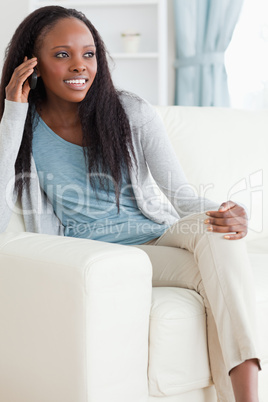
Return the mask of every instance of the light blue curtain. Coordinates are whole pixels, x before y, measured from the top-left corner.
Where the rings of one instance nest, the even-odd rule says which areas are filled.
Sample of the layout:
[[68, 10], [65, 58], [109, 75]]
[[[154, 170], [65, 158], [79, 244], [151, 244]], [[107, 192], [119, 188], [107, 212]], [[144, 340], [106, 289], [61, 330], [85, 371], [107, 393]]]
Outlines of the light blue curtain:
[[227, 77], [224, 62], [224, 53], [230, 41], [242, 7], [244, 0], [174, 0], [174, 6], [175, 27], [176, 39], [176, 59], [175, 63], [176, 73], [175, 105], [201, 106], [229, 106], [229, 99], [227, 83]]

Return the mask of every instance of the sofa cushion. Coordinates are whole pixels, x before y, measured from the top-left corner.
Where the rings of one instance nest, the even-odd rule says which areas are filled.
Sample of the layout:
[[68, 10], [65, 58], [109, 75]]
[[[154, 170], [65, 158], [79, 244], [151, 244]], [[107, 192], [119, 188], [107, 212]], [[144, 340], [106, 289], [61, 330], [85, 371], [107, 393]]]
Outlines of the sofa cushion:
[[149, 391], [151, 396], [169, 396], [178, 394], [210, 385], [211, 381], [207, 350], [206, 329], [206, 315], [201, 296], [192, 290], [177, 288], [158, 287], [153, 289], [152, 305], [150, 317], [149, 365]]

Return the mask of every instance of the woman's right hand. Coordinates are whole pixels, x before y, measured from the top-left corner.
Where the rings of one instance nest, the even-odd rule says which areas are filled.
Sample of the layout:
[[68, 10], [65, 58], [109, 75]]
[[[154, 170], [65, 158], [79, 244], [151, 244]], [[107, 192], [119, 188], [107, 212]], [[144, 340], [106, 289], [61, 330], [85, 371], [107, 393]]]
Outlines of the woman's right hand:
[[28, 96], [30, 91], [30, 87], [29, 83], [27, 79], [33, 72], [34, 68], [37, 64], [37, 58], [35, 57], [28, 60], [25, 56], [24, 62], [15, 69], [12, 75], [11, 79], [9, 83], [6, 87], [6, 99], [11, 101], [23, 103], [28, 103]]

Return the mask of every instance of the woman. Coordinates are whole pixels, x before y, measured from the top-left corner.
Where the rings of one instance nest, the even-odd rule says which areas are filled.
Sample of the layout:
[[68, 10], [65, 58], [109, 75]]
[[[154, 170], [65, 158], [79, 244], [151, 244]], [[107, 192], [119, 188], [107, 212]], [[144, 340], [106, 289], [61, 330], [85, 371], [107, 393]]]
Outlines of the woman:
[[[247, 234], [247, 218], [244, 209], [230, 200], [219, 206], [208, 200], [196, 197], [189, 186], [167, 137], [162, 123], [153, 108], [146, 102], [135, 95], [116, 90], [112, 82], [106, 58], [105, 47], [97, 31], [82, 13], [56, 6], [49, 6], [36, 10], [21, 23], [10, 42], [2, 74], [0, 114], [2, 118], [0, 136], [0, 231], [4, 231], [7, 226], [16, 197], [20, 197], [27, 231], [88, 238], [137, 246], [144, 249], [152, 260], [154, 280], [161, 287], [160, 279], [171, 286], [186, 286], [199, 292], [203, 298], [207, 313], [209, 350], [211, 370], [219, 401], [257, 401], [257, 375], [260, 368], [254, 341], [254, 299], [252, 295], [250, 269], [243, 241], [237, 241]], [[169, 259], [170, 269], [163, 278], [159, 261], [159, 253]], [[36, 88], [31, 90], [29, 82], [32, 76], [38, 77]], [[162, 203], [159, 188], [167, 196], [169, 203]], [[166, 245], [177, 248], [176, 258]]]

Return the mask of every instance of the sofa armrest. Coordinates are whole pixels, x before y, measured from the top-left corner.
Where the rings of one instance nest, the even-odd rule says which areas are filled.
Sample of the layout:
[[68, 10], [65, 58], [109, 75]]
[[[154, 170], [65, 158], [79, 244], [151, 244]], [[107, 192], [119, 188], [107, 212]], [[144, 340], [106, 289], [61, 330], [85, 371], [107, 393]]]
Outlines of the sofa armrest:
[[111, 244], [89, 240], [28, 233], [2, 233], [0, 237], [0, 318], [1, 322], [0, 339], [0, 400], [7, 402], [127, 402], [145, 402], [148, 396], [147, 383], [148, 334], [151, 299], [151, 264], [146, 254], [137, 248]]

